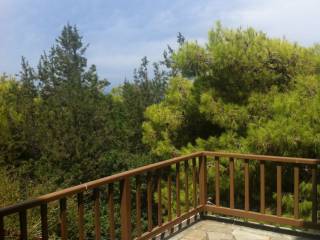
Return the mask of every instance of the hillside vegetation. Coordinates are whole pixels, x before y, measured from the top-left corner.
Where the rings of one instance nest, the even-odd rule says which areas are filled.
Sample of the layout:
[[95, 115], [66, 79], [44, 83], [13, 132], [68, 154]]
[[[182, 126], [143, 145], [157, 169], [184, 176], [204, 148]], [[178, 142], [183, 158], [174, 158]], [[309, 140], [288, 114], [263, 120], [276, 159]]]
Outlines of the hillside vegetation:
[[[94, 65], [88, 66], [85, 54], [87, 46], [75, 26], [66, 25], [52, 47], [41, 56], [37, 67], [29, 66], [27, 59], [22, 58], [21, 71], [17, 77], [2, 75], [0, 81], [0, 207], [38, 195], [98, 178], [139, 166], [199, 150], [227, 151], [249, 153], [320, 158], [320, 45], [307, 47], [281, 39], [270, 38], [265, 33], [249, 28], [227, 29], [218, 23], [208, 32], [208, 41], [203, 45], [178, 35], [178, 46], [175, 50], [169, 47], [163, 53], [163, 60], [151, 65], [146, 57], [142, 58], [141, 64], [134, 72], [132, 79], [106, 93], [109, 81], [100, 78]], [[310, 197], [307, 193], [310, 188], [309, 178], [301, 182], [301, 210], [304, 218], [310, 217]], [[292, 196], [289, 192], [292, 186], [292, 178], [284, 177], [284, 191], [288, 191], [283, 200], [285, 211], [290, 212], [293, 206]], [[269, 176], [270, 188], [275, 184], [275, 176]], [[221, 182], [226, 194], [227, 182]], [[270, 194], [269, 202], [274, 201], [274, 195]], [[88, 217], [87, 225], [94, 225]], [[302, 179], [307, 173], [301, 172]], [[235, 177], [240, 179], [240, 173]]]

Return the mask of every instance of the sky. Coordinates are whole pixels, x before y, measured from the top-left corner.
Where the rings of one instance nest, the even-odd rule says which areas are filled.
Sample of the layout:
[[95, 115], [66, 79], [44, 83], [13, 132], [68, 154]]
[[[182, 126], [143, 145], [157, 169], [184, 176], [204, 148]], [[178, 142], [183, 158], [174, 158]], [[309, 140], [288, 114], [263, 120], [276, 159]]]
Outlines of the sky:
[[146, 55], [150, 61], [157, 61], [161, 59], [163, 51], [167, 45], [176, 46], [176, 36], [179, 31], [189, 40], [196, 40], [203, 45], [206, 41], [208, 30], [212, 28], [218, 19], [224, 26], [233, 28], [242, 27], [252, 27], [265, 32], [272, 37], [284, 37], [289, 40], [307, 46], [320, 42], [320, 0], [202, 0], [69, 0], [0, 0], [0, 73], [14, 74], [19, 73], [20, 68], [21, 56], [26, 57], [31, 64], [36, 67], [40, 55], [51, 47], [65, 24], [69, 23], [78, 27], [85, 43], [90, 44], [86, 54], [89, 64], [96, 64], [100, 78], [107, 78], [113, 86], [119, 85], [126, 78], [131, 80], [134, 67], [139, 67], [140, 59]]

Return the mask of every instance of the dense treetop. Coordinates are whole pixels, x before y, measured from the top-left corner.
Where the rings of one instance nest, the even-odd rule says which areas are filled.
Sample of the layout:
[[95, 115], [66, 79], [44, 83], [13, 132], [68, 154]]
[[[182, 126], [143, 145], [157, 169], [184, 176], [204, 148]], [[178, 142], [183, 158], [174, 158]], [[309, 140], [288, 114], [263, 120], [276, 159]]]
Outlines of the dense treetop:
[[[224, 28], [218, 23], [209, 33], [208, 43], [203, 47], [196, 42], [183, 41], [178, 50], [172, 54], [173, 68], [177, 69], [178, 74], [169, 80], [167, 91], [163, 101], [146, 109], [145, 115], [146, 119], [143, 125], [144, 133], [143, 141], [150, 146], [153, 153], [160, 155], [169, 155], [197, 149], [218, 150], [228, 150], [280, 155], [292, 155], [308, 157], [319, 157], [317, 130], [315, 121], [317, 113], [314, 108], [318, 105], [319, 71], [319, 52], [317, 46], [308, 48], [291, 43], [284, 39], [273, 39], [268, 37], [263, 33], [250, 28], [233, 30]], [[304, 109], [307, 103], [308, 110]]]

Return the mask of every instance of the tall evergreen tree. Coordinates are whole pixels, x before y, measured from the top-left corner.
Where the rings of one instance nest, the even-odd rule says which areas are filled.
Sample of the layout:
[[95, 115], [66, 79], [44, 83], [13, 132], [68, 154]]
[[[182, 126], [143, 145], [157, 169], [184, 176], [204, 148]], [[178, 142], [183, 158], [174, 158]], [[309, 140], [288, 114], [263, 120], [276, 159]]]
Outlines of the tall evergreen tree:
[[38, 77], [40, 92], [43, 102], [41, 106], [41, 115], [40, 119], [42, 130], [40, 134], [41, 141], [42, 158], [62, 171], [69, 170], [65, 176], [70, 179], [75, 178], [73, 181], [83, 181], [94, 177], [98, 167], [102, 160], [105, 152], [111, 144], [110, 130], [108, 127], [108, 116], [109, 106], [107, 97], [103, 94], [104, 89], [109, 83], [105, 80], [100, 80], [98, 76], [94, 65], [87, 67], [87, 60], [84, 55], [87, 47], [82, 41], [82, 37], [80, 36], [76, 27], [66, 25], [48, 54], [44, 53], [41, 57], [38, 67]]

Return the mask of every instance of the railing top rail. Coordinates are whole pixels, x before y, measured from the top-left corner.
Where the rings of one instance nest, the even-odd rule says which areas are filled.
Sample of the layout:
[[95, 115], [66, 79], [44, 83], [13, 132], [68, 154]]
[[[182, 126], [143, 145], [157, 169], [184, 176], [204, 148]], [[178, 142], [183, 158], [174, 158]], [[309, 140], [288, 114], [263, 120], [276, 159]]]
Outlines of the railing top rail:
[[275, 156], [263, 155], [247, 154], [233, 153], [223, 152], [219, 152], [203, 151], [202, 154], [206, 156], [219, 157], [226, 157], [238, 159], [244, 159], [251, 160], [264, 161], [281, 162], [286, 163], [307, 164], [313, 165], [316, 164], [320, 164], [320, 159], [299, 158], [295, 157], [287, 157]]
[[236, 153], [218, 152], [202, 151], [191, 154], [174, 158], [156, 163], [144, 166], [109, 176], [75, 186], [61, 190], [51, 193], [43, 195], [34, 199], [29, 200], [16, 204], [0, 208], [0, 216], [3, 216], [41, 205], [41, 204], [46, 203], [63, 198], [98, 187], [103, 185], [122, 180], [126, 178], [152, 171], [172, 165], [178, 162], [201, 156], [226, 157], [238, 159], [243, 159], [263, 161], [268, 161], [289, 163], [306, 164], [320, 164], [320, 159], [295, 158], [293, 157], [268, 156], [264, 155], [242, 154]]
[[178, 157], [148, 165], [137, 168], [123, 172], [109, 176], [95, 180], [86, 183], [71, 187], [51, 193], [43, 195], [39, 197], [16, 204], [1, 208], [0, 209], [0, 216], [4, 216], [7, 215], [37, 206], [40, 206], [41, 204], [50, 202], [59, 199], [63, 198], [98, 187], [104, 185], [125, 179], [126, 178], [152, 171], [162, 168], [167, 167], [176, 163], [182, 161], [201, 156], [203, 155], [201, 151], [194, 153]]

